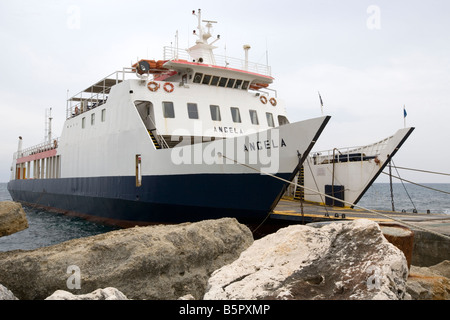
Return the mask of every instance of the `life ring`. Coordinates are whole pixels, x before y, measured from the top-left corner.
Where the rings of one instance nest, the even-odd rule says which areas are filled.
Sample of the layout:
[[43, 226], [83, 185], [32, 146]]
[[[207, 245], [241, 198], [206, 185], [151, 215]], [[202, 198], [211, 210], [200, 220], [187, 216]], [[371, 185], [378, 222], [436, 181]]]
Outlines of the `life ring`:
[[276, 99], [272, 97], [273, 98], [269, 98], [271, 99], [269, 100], [272, 105], [272, 106], [276, 106], [277, 104], [277, 103]]
[[77, 107], [75, 107], [75, 113], [77, 116], [79, 112], [79, 108]]
[[265, 96], [261, 96], [260, 99], [260, 100], [263, 104], [267, 104], [267, 98]]
[[148, 83], [147, 86], [150, 91], [154, 92], [158, 90], [160, 86], [159, 84], [153, 81], [152, 81]]
[[174, 88], [174, 85], [172, 83], [168, 82], [166, 82], [163, 87], [165, 91], [169, 93], [173, 92]]
[[53, 142], [54, 148], [57, 148], [57, 141], [56, 138]]

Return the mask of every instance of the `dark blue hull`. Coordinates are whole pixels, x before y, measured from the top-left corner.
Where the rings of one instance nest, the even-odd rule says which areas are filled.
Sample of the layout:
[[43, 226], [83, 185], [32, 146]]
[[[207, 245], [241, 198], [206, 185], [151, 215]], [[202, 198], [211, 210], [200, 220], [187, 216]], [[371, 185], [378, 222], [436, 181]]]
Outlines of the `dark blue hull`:
[[[174, 223], [189, 222], [226, 217], [234, 217], [243, 223], [260, 223], [276, 205], [284, 192], [286, 184], [279, 180], [266, 175], [254, 174], [196, 174], [187, 175], [143, 176], [142, 187], [135, 187], [135, 176], [116, 177], [73, 178], [13, 180], [8, 183], [8, 189], [14, 201], [19, 201], [26, 204], [54, 209], [67, 214], [74, 214], [112, 224], [124, 226], [130, 226], [157, 223]], [[292, 179], [296, 172], [277, 175], [285, 179]]]

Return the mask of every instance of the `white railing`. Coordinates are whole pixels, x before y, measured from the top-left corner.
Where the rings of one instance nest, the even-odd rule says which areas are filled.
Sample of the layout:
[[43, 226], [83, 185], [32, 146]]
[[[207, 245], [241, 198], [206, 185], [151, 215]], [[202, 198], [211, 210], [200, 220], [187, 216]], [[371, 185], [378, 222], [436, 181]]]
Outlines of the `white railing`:
[[381, 151], [386, 147], [389, 142], [393, 137], [393, 135], [383, 140], [369, 145], [357, 147], [352, 147], [336, 148], [328, 150], [322, 151], [317, 151], [310, 153], [310, 157], [312, 157], [314, 161], [314, 164], [322, 164], [335, 162], [336, 163], [342, 162], [357, 161], [362, 161], [367, 160], [379, 155]]
[[13, 159], [17, 159], [35, 154], [47, 151], [54, 149], [56, 149], [59, 143], [59, 138], [55, 138], [51, 140], [53, 141], [48, 142], [44, 142], [27, 148], [20, 151], [14, 153], [13, 157], [15, 158]]
[[67, 119], [80, 114], [91, 109], [101, 105], [105, 103], [108, 97], [111, 87], [127, 79], [127, 75], [133, 74], [134, 76], [135, 72], [132, 68], [123, 68], [123, 70], [114, 72], [107, 76], [88, 88], [84, 90], [73, 96], [67, 100], [66, 113], [66, 117]]
[[[267, 65], [252, 62], [241, 59], [220, 55], [214, 55], [216, 66], [237, 69], [255, 73], [260, 74], [266, 76], [271, 76], [271, 67]], [[183, 49], [178, 49], [174, 47], [170, 47], [166, 46], [164, 49], [164, 60], [176, 60], [181, 59], [189, 61], [193, 61], [187, 51]]]

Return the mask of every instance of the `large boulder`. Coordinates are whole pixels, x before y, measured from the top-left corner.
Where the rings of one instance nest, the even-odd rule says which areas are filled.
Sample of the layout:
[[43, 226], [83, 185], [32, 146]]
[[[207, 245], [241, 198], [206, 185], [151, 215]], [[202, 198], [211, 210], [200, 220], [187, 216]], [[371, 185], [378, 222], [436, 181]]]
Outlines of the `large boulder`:
[[18, 300], [11, 291], [7, 289], [7, 288], [0, 284], [0, 300]]
[[434, 266], [426, 267], [422, 267], [412, 266], [410, 272], [407, 283], [407, 291], [414, 300], [450, 300], [450, 261], [446, 260]]
[[63, 290], [59, 290], [55, 291], [52, 295], [46, 298], [45, 300], [128, 300], [126, 296], [121, 292], [115, 288], [108, 287], [110, 288], [98, 289], [90, 293], [82, 295], [75, 295], [67, 291]]
[[243, 250], [252, 244], [253, 236], [249, 229], [232, 218], [225, 218], [217, 220], [207, 220], [195, 223], [188, 223], [173, 225], [140, 227], [118, 230], [94, 236], [72, 240], [52, 246], [29, 251], [18, 250], [0, 253], [0, 282], [6, 286], [20, 299], [44, 299], [57, 290], [66, 290], [77, 295], [89, 293], [99, 288], [114, 287], [121, 291], [130, 299], [175, 299], [191, 293], [197, 300], [204, 295], [209, 276], [215, 270], [235, 260]]
[[0, 204], [0, 237], [9, 235], [23, 230], [28, 228], [28, 222], [24, 211], [21, 204], [17, 202], [9, 201], [2, 201]]
[[208, 282], [208, 290], [203, 299], [394, 299], [402, 299], [406, 296], [406, 282], [408, 275], [407, 262], [403, 253], [385, 239], [377, 223], [363, 219], [352, 222], [334, 223], [318, 228], [301, 225], [290, 226], [256, 241], [234, 262], [214, 272]]

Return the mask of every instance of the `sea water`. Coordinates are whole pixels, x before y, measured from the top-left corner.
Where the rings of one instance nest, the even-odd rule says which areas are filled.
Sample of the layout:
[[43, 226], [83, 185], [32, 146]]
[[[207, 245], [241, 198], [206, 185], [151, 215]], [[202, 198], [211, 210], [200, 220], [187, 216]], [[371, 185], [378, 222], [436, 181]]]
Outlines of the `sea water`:
[[[0, 251], [8, 251], [17, 249], [30, 250], [60, 243], [72, 239], [90, 236], [111, 231], [117, 228], [92, 222], [79, 218], [47, 211], [37, 208], [23, 206], [25, 212], [27, 216], [29, 227], [26, 229], [8, 236], [0, 237]], [[0, 201], [11, 201], [12, 199], [8, 191], [5, 183], [0, 183]]]
[[[8, 236], [0, 237], [0, 251], [8, 251], [18, 249], [29, 250], [52, 245], [72, 239], [90, 236], [111, 231], [117, 228], [84, 220], [80, 218], [68, 216], [51, 212], [36, 208], [24, 206], [29, 225], [29, 228]], [[408, 212], [415, 210], [420, 213], [426, 213], [428, 209], [432, 213], [450, 214], [450, 184], [427, 184], [424, 186], [443, 191], [448, 193], [435, 191], [414, 185], [410, 184], [405, 185], [399, 184], [393, 184], [394, 206], [396, 211], [400, 211], [404, 210]], [[375, 183], [369, 189], [358, 204], [365, 208], [377, 210], [392, 210], [390, 187], [389, 183]], [[0, 201], [12, 200], [6, 187], [6, 183], [0, 183]]]
[[392, 183], [393, 196], [391, 196], [391, 189], [389, 183], [374, 183], [368, 190], [358, 203], [358, 205], [368, 209], [393, 211], [392, 202], [395, 210], [399, 212], [404, 211], [411, 213], [415, 210], [419, 213], [426, 213], [428, 212], [438, 214], [450, 214], [450, 184], [444, 184], [440, 183], [417, 185], [412, 184]]

